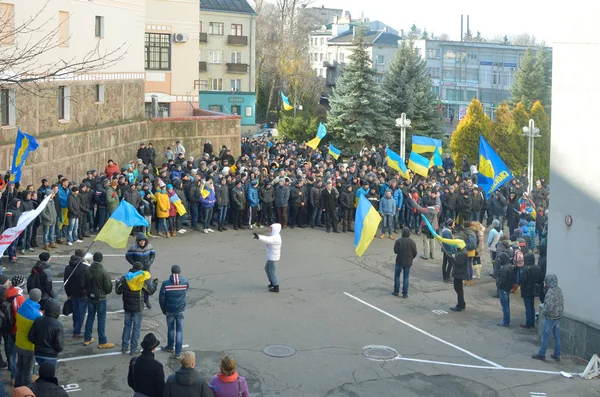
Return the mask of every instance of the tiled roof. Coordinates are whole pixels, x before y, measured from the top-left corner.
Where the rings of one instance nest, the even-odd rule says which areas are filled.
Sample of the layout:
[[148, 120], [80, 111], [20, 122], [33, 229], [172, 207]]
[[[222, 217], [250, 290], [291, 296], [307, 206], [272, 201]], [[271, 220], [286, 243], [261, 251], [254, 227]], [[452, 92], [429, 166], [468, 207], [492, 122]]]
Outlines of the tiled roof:
[[200, 10], [213, 11], [230, 12], [250, 14], [256, 14], [253, 9], [246, 0], [200, 0]]
[[[394, 34], [382, 31], [369, 31], [365, 33], [365, 42], [367, 45], [371, 45], [375, 44], [397, 46], [398, 42], [401, 38]], [[329, 43], [350, 44], [353, 42], [354, 38], [352, 30], [349, 30], [329, 40]]]

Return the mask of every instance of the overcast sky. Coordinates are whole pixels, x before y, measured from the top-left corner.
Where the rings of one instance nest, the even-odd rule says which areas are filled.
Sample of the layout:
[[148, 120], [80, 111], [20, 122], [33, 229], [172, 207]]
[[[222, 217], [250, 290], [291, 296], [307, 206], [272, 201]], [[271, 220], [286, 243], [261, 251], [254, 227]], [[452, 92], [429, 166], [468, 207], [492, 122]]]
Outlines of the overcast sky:
[[492, 38], [498, 34], [510, 36], [525, 32], [535, 35], [538, 42], [545, 41], [548, 46], [555, 40], [560, 39], [561, 33], [560, 19], [564, 17], [563, 13], [575, 8], [573, 3], [578, 3], [582, 0], [571, 0], [567, 2], [559, 2], [564, 6], [555, 9], [549, 8], [549, 2], [537, 0], [493, 0], [489, 1], [465, 0], [456, 1], [446, 0], [408, 0], [315, 0], [310, 6], [317, 7], [322, 6], [349, 10], [353, 18], [360, 18], [361, 12], [371, 20], [379, 20], [399, 31], [403, 29], [408, 30], [413, 23], [437, 35], [447, 33], [452, 40], [460, 40], [460, 14], [464, 14], [466, 32], [466, 15], [470, 14], [470, 27], [474, 35], [479, 30], [484, 37]]

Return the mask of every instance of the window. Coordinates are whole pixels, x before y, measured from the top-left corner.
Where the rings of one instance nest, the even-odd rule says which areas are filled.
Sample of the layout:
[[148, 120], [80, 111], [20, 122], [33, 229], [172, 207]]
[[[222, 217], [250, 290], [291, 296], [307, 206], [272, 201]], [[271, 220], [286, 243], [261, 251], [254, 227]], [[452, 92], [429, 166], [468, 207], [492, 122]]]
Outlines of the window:
[[252, 106], [246, 106], [245, 111], [245, 116], [248, 117], [252, 117], [253, 110]]
[[102, 16], [95, 16], [95, 37], [98, 38], [103, 38], [104, 36], [104, 17]]
[[432, 78], [439, 79], [440, 77], [440, 68], [435, 68], [431, 67], [427, 69], [429, 74]]
[[382, 55], [377, 55], [376, 58], [375, 63], [378, 64], [384, 64], [384, 56]]
[[240, 115], [241, 111], [241, 106], [239, 105], [232, 105], [231, 108], [231, 114], [236, 115]]
[[69, 12], [59, 11], [59, 15], [58, 38], [58, 47], [69, 47]]
[[223, 51], [221, 50], [209, 50], [208, 53], [208, 62], [211, 63], [223, 63]]
[[443, 55], [444, 59], [454, 59], [456, 58], [456, 54], [454, 50], [445, 50]]
[[58, 86], [58, 116], [59, 120], [70, 120], [70, 87], [66, 86]]
[[494, 71], [493, 73], [493, 77], [492, 84], [499, 85], [503, 84], [502, 83], [502, 77], [501, 72]]
[[213, 112], [217, 112], [221, 113], [222, 111], [222, 106], [220, 105], [209, 105], [208, 109]]
[[440, 49], [428, 49], [428, 58], [431, 59], [439, 59], [440, 57]]
[[466, 93], [466, 101], [470, 102], [472, 99], [477, 98], [477, 91], [469, 90], [467, 90]]
[[0, 44], [5, 45], [9, 45], [13, 44], [14, 40], [14, 5], [10, 4], [2, 3], [0, 6]]
[[456, 80], [456, 73], [454, 68], [452, 67], [450, 68], [443, 68], [443, 79], [446, 80], [452, 81]]
[[104, 101], [105, 92], [105, 88], [104, 84], [96, 84], [95, 87], [95, 102], [98, 103], [103, 103]]
[[478, 58], [478, 54], [474, 53], [468, 53], [467, 58], [470, 60], [477, 60]]
[[243, 25], [241, 24], [231, 24], [231, 35], [234, 36], [242, 36], [243, 30]]
[[151, 70], [170, 70], [171, 40], [171, 36], [168, 34], [145, 33], [145, 68]]
[[462, 101], [463, 99], [463, 91], [460, 89], [454, 90], [456, 89], [447, 89], [445, 90], [446, 94], [446, 100]]
[[241, 64], [242, 62], [242, 53], [240, 52], [231, 52], [230, 55], [230, 63], [237, 64]]
[[216, 91], [222, 91], [223, 89], [222, 78], [212, 78], [210, 79], [209, 80], [209, 90]]
[[340, 61], [340, 63], [344, 63], [345, 61], [345, 55], [344, 53], [340, 53], [339, 55]]
[[202, 26], [202, 21], [200, 21], [199, 24], [199, 32], [202, 33], [202, 29], [203, 25]]
[[323, 61], [324, 55], [325, 54], [321, 53], [319, 55], [319, 61]]
[[235, 90], [236, 91], [240, 91], [241, 89], [241, 79], [232, 79], [230, 82], [230, 88]]
[[223, 35], [224, 33], [224, 23], [218, 22], [209, 22], [209, 29], [208, 34], [211, 35]]
[[328, 53], [327, 54], [327, 61], [332, 61], [332, 53], [330, 52]]
[[478, 70], [476, 69], [467, 69], [466, 72], [466, 82], [474, 83], [478, 83], [478, 76], [479, 78]]
[[320, 45], [324, 45], [325, 41], [324, 43], [324, 38], [320, 38]]
[[438, 98], [440, 97], [440, 87], [438, 86], [433, 86], [431, 87], [431, 91], [437, 99]]
[[0, 92], [0, 101], [1, 123], [2, 126], [14, 126], [15, 124], [16, 111], [15, 100], [15, 90], [3, 89]]

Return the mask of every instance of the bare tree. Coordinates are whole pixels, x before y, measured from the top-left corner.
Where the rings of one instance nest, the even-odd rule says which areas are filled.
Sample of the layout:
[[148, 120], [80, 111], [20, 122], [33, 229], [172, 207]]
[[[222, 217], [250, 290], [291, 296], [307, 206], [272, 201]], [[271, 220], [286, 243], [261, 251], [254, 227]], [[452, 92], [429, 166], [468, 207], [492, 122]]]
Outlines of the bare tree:
[[450, 36], [446, 33], [442, 33], [438, 36], [438, 40], [443, 41], [450, 41]]
[[512, 36], [510, 41], [511, 41], [513, 45], [526, 46], [534, 46], [537, 44], [535, 36], [525, 32], [526, 33], [522, 33]]

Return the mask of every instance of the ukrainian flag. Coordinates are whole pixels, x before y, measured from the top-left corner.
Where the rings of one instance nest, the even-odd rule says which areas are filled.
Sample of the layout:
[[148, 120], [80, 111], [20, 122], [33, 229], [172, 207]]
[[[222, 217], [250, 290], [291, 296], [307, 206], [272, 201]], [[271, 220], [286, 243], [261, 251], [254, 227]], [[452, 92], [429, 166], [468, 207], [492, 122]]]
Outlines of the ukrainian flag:
[[[170, 196], [170, 201], [175, 207], [178, 215], [182, 216], [187, 213], [186, 209], [178, 195], [176, 193], [172, 196]], [[201, 193], [203, 198], [206, 198], [209, 194], [209, 192], [204, 189], [203, 189]], [[206, 195], [203, 193], [206, 192]]]
[[341, 151], [333, 146], [332, 144], [329, 144], [329, 154], [337, 160], [341, 154]]
[[34, 151], [40, 146], [37, 142], [34, 137], [28, 134], [24, 133], [19, 129], [18, 129], [11, 170], [10, 181], [14, 181], [15, 183], [20, 181], [22, 168], [23, 165], [30, 152]]
[[410, 155], [408, 164], [408, 168], [412, 170], [416, 173], [425, 177], [425, 179], [428, 175], [428, 170], [430, 167], [431, 161], [413, 151]]
[[442, 243], [453, 246], [455, 246], [459, 249], [465, 248], [466, 244], [463, 240], [459, 239], [450, 239], [444, 238], [438, 235], [424, 214], [421, 214], [422, 219], [424, 220], [433, 237]]
[[95, 241], [102, 241], [114, 248], [126, 248], [127, 244], [128, 238], [131, 233], [133, 226], [149, 226], [148, 222], [138, 212], [131, 204], [124, 200], [123, 200], [100, 231], [94, 240]]
[[283, 109], [286, 111], [292, 110], [294, 108], [290, 104], [288, 97], [281, 91], [281, 95], [283, 104]]
[[326, 127], [321, 123], [320, 122], [317, 133], [315, 138], [314, 138], [305, 144], [310, 147], [314, 150], [316, 150], [322, 138], [324, 138], [326, 134]]
[[443, 165], [440, 151], [438, 151], [436, 150], [430, 160], [430, 168], [434, 165], [440, 167]]
[[386, 149], [386, 157], [388, 166], [393, 169], [399, 172], [401, 176], [402, 176], [406, 179], [410, 179], [407, 168], [405, 164], [403, 159], [396, 153], [392, 151], [388, 146]]
[[412, 151], [419, 154], [426, 153], [433, 153], [437, 151], [441, 154], [442, 152], [442, 142], [441, 140], [423, 136], [418, 136], [412, 135]]
[[479, 160], [478, 169], [479, 173], [478, 178], [478, 185], [485, 193], [487, 198], [497, 189], [505, 183], [509, 181], [513, 178], [513, 175], [506, 165], [489, 144], [481, 135], [480, 137]]
[[361, 195], [359, 199], [358, 208], [356, 209], [354, 237], [355, 252], [360, 257], [362, 256], [374, 238], [381, 220], [381, 216], [365, 196]]
[[316, 136], [320, 139], [323, 139], [326, 135], [327, 132], [326, 129], [325, 125], [322, 123], [320, 123], [318, 129]]

